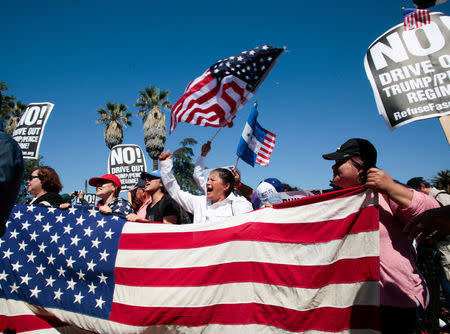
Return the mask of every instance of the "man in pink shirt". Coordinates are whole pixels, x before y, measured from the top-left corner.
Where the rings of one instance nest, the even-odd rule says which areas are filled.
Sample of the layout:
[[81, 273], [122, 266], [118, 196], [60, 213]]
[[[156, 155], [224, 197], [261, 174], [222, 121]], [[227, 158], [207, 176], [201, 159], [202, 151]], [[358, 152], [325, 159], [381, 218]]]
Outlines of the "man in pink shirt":
[[347, 141], [334, 152], [322, 156], [328, 160], [334, 160], [332, 184], [342, 188], [349, 188], [364, 185], [378, 193], [380, 229], [380, 282], [381, 323], [382, 333], [414, 333], [417, 325], [417, 312], [420, 307], [426, 307], [428, 293], [424, 279], [415, 264], [415, 251], [407, 234], [403, 230], [404, 226], [414, 217], [429, 209], [439, 207], [436, 200], [424, 194], [408, 188], [396, 182], [385, 172], [375, 167], [377, 158], [377, 151], [369, 141], [358, 138], [354, 138]]

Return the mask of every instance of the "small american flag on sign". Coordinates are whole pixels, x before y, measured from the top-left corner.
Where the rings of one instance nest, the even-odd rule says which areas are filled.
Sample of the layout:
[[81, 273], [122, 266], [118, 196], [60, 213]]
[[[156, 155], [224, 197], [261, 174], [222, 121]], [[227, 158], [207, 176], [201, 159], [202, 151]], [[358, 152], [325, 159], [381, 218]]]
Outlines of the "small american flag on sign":
[[172, 133], [179, 122], [186, 122], [194, 125], [220, 127], [227, 125], [232, 127], [232, 120], [237, 112], [252, 96], [269, 72], [284, 49], [264, 45], [225, 59], [218, 62], [205, 71], [202, 75], [191, 82], [187, 87], [184, 94], [173, 107], [171, 113], [171, 120], [170, 133]]
[[404, 29], [407, 30], [413, 30], [422, 26], [431, 23], [430, 12], [428, 9], [403, 8], [404, 20]]

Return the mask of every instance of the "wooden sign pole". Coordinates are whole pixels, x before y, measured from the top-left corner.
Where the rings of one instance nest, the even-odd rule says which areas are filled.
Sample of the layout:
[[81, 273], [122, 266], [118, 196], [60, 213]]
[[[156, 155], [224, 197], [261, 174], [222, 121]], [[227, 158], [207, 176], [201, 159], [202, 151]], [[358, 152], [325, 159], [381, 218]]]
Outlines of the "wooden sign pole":
[[446, 115], [439, 118], [441, 125], [446, 136], [447, 140], [450, 146], [450, 115]]

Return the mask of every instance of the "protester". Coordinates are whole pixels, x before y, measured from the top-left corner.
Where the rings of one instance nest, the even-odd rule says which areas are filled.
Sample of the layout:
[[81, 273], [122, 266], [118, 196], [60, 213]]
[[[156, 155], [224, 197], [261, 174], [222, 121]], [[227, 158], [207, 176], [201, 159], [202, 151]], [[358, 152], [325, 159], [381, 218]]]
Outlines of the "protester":
[[77, 198], [78, 198], [79, 203], [82, 205], [89, 205], [88, 201], [85, 199], [84, 198], [84, 192], [81, 190], [76, 190], [78, 191], [71, 192], [70, 195], [72, 199]]
[[97, 203], [97, 207], [99, 207], [99, 211], [105, 214], [109, 214], [114, 213], [125, 215], [132, 213], [132, 208], [130, 203], [119, 196], [121, 189], [121, 181], [116, 175], [112, 174], [105, 174], [104, 176], [91, 178], [89, 181], [89, 185], [96, 187], [96, 195], [102, 199]]
[[26, 204], [38, 204], [48, 206], [58, 206], [64, 202], [62, 198], [59, 193], [63, 187], [61, 183], [58, 175], [54, 169], [48, 166], [39, 166], [32, 171], [28, 181], [27, 180], [28, 187], [28, 191], [33, 197]]
[[6, 227], [6, 223], [17, 198], [23, 177], [24, 164], [21, 149], [15, 140], [10, 136], [4, 132], [0, 132], [0, 195], [2, 199], [0, 202], [0, 237], [4, 234]]
[[149, 193], [145, 191], [146, 181], [143, 177], [146, 174], [141, 173], [140, 177], [137, 182], [129, 192], [130, 196], [129, 200], [133, 208], [133, 213], [127, 214], [127, 221], [136, 221], [139, 219], [146, 219], [146, 213], [147, 207], [152, 201], [151, 197]]
[[140, 179], [135, 187], [138, 187], [136, 191], [143, 192], [146, 197], [145, 201], [139, 210], [142, 214], [131, 214], [127, 216], [127, 220], [131, 221], [135, 221], [139, 219], [144, 219], [156, 222], [162, 222], [168, 224], [179, 224], [183, 223], [182, 209], [167, 193], [161, 181], [161, 177], [159, 171], [154, 171], [149, 173], [145, 172], [141, 173]]
[[426, 308], [427, 292], [425, 281], [415, 265], [415, 252], [411, 241], [402, 229], [406, 223], [426, 210], [438, 207], [438, 203], [432, 198], [395, 182], [387, 173], [375, 167], [377, 158], [377, 151], [369, 141], [354, 137], [346, 142], [335, 152], [323, 155], [324, 159], [336, 161], [333, 167], [333, 183], [342, 188], [349, 188], [364, 185], [378, 193], [380, 228], [380, 249], [381, 319], [382, 333], [413, 333], [417, 325], [417, 314], [420, 306]]
[[404, 231], [409, 233], [410, 240], [415, 239], [420, 243], [423, 240], [427, 238], [437, 239], [436, 240], [444, 238], [450, 235], [450, 206], [444, 206], [442, 207], [428, 210], [419, 215], [413, 219], [404, 227]]
[[182, 210], [180, 206], [167, 192], [161, 180], [161, 175], [159, 171], [154, 171], [149, 173], [142, 173], [142, 177], [146, 180], [146, 186], [144, 189], [151, 197], [151, 203], [147, 206], [146, 213], [146, 219], [151, 221], [162, 222], [168, 224], [181, 224], [183, 219], [182, 214]]
[[[271, 195], [272, 204], [276, 204], [282, 202], [281, 198], [278, 194], [278, 192], [283, 192], [284, 188], [280, 181], [274, 178], [268, 179], [268, 182], [261, 185], [256, 190], [260, 189], [259, 193], [247, 185], [243, 184], [241, 181], [240, 174], [237, 169], [234, 167], [230, 170], [234, 177], [234, 193], [239, 196], [243, 197], [252, 203], [253, 210], [262, 207], [265, 203], [269, 203], [269, 195]], [[204, 176], [204, 168], [205, 158], [211, 148], [211, 142], [209, 141], [202, 146], [201, 153], [196, 162], [193, 175], [195, 181], [204, 194], [206, 192], [206, 182]], [[264, 201], [260, 201], [262, 197]]]
[[440, 203], [445, 206], [446, 205], [450, 205], [450, 194], [448, 193], [444, 190], [438, 190], [437, 188], [433, 187], [426, 181], [421, 177], [414, 177], [407, 181], [407, 185], [416, 190], [426, 194], [433, 197]]
[[175, 201], [179, 203], [183, 209], [194, 215], [194, 224], [201, 223], [216, 222], [222, 218], [241, 214], [252, 210], [251, 204], [244, 198], [233, 194], [234, 184], [234, 176], [229, 170], [221, 168], [214, 169], [210, 174], [206, 184], [206, 195], [197, 196], [181, 190], [172, 172], [172, 161], [170, 151], [166, 151], [159, 156], [161, 169], [161, 178], [164, 185], [168, 192]]
[[[413, 219], [404, 227], [404, 231], [408, 233], [411, 240], [415, 239], [420, 247], [423, 243], [432, 245], [432, 249], [437, 252], [439, 267], [439, 272], [433, 271], [433, 275], [440, 274], [440, 281], [442, 293], [444, 294], [445, 300], [445, 304], [441, 304], [446, 307], [447, 312], [450, 305], [450, 207], [448, 205], [426, 211]], [[437, 298], [439, 298], [439, 285], [436, 290]], [[426, 258], [427, 262], [431, 262], [431, 260]]]

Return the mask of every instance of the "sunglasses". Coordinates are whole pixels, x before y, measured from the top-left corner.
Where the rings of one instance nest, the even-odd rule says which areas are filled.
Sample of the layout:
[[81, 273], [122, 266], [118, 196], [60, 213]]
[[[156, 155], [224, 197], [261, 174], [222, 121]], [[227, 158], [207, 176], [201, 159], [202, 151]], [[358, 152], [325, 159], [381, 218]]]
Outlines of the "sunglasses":
[[28, 180], [29, 181], [31, 182], [34, 178], [38, 178], [39, 180], [39, 176], [35, 175], [31, 175]]
[[357, 162], [351, 158], [347, 158], [349, 159], [337, 160], [336, 161], [335, 166], [338, 167], [345, 163], [345, 162], [350, 161], [356, 168], [360, 169], [364, 169], [364, 166], [361, 164]]
[[110, 181], [103, 180], [99, 180], [96, 184], [96, 187], [100, 187], [104, 185], [109, 183], [114, 184], [114, 182]]

